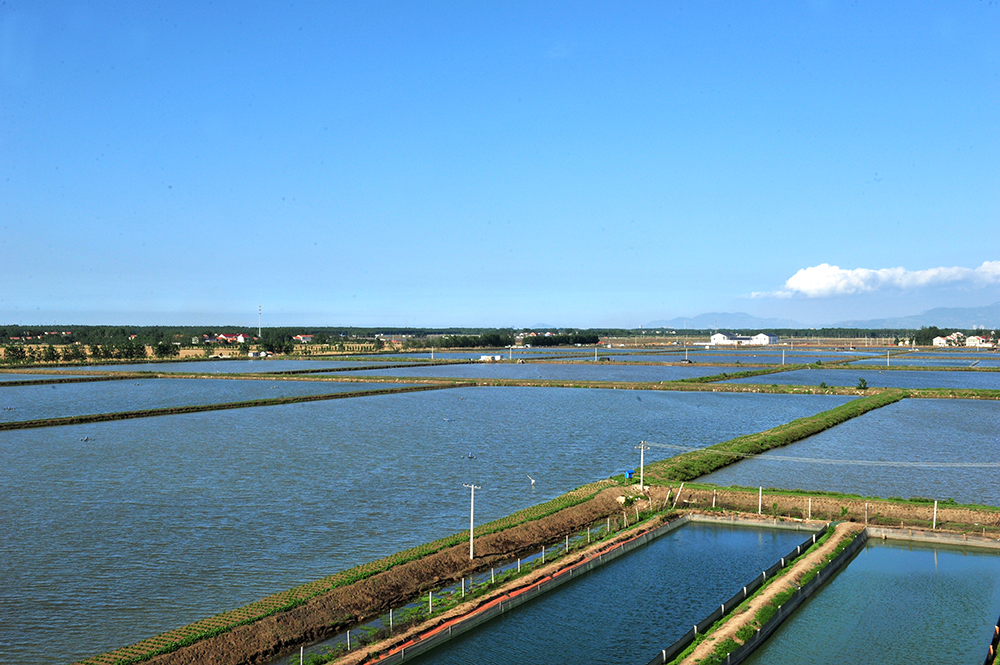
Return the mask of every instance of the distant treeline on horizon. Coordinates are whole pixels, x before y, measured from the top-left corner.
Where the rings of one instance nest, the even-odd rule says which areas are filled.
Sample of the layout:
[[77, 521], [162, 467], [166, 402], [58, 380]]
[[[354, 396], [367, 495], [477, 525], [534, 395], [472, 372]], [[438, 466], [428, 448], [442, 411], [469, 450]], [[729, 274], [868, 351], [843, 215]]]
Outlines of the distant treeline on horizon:
[[[287, 326], [283, 327], [262, 327], [260, 336], [267, 340], [291, 342], [297, 335], [312, 335], [312, 344], [326, 344], [348, 339], [394, 338], [413, 347], [476, 346], [504, 346], [514, 343], [515, 337], [538, 333], [524, 342], [535, 345], [594, 344], [605, 338], [621, 338], [706, 337], [718, 331], [739, 334], [771, 333], [781, 338], [801, 339], [818, 338], [849, 339], [879, 338], [897, 341], [912, 340], [919, 345], [930, 345], [934, 337], [943, 336], [956, 331], [971, 335], [981, 331], [970, 329], [940, 329], [934, 326], [911, 329], [822, 328], [818, 329], [689, 329], [679, 330], [664, 328], [621, 329], [615, 328], [451, 328]], [[53, 344], [114, 345], [130, 342], [154, 346], [161, 344], [195, 345], [221, 334], [243, 334], [250, 338], [258, 337], [256, 328], [244, 326], [38, 326], [0, 325], [0, 345], [20, 344], [41, 345]]]

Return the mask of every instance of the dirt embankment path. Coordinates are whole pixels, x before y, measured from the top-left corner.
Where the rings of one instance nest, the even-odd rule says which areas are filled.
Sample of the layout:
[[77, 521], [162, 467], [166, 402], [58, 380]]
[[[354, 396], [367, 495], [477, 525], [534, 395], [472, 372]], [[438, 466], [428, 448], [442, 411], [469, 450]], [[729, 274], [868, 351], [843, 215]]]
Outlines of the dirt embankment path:
[[[934, 520], [934, 502], [917, 504], [909, 503], [896, 503], [883, 500], [816, 495], [788, 495], [770, 494], [765, 488], [760, 503], [763, 517], [775, 516], [826, 521], [851, 521], [883, 526], [929, 528]], [[715, 500], [715, 507], [747, 513], [758, 513], [758, 492], [723, 489], [717, 491], [684, 487], [677, 508], [710, 508]], [[1000, 535], [1000, 510], [953, 507], [938, 505], [936, 528], [981, 533]]]
[[[622, 509], [617, 497], [629, 493], [626, 488], [612, 487], [600, 492], [595, 498], [546, 517], [493, 534], [476, 538], [476, 561], [469, 561], [468, 544], [456, 546], [423, 558], [400, 565], [349, 586], [335, 589], [295, 609], [272, 616], [146, 661], [153, 665], [192, 665], [204, 663], [219, 665], [252, 665], [266, 662], [297, 649], [297, 645], [330, 638], [351, 625], [369, 620], [388, 612], [389, 608], [401, 606], [421, 594], [527, 553], [535, 553], [540, 543], [552, 543], [608, 517], [621, 519]], [[667, 491], [654, 488], [653, 499], [661, 505]], [[553, 566], [566, 565], [563, 558]], [[387, 648], [384, 642], [377, 647], [381, 651]], [[546, 574], [541, 569], [532, 575]], [[444, 618], [436, 617], [433, 621], [440, 622]]]
[[[476, 539], [476, 560], [470, 563], [467, 543], [392, 568], [346, 587], [340, 587], [315, 598], [301, 606], [146, 661], [155, 665], [190, 665], [209, 662], [224, 665], [260, 664], [296, 650], [300, 644], [326, 639], [357, 623], [364, 623], [427, 592], [528, 553], [536, 553], [541, 543], [552, 543], [610, 517], [613, 522], [621, 522], [624, 511], [617, 497], [636, 493], [636, 488], [611, 487], [602, 491], [592, 499], [549, 516]], [[866, 504], [871, 524], [929, 526], [934, 505], [908, 505], [886, 502], [850, 500], [839, 497], [813, 496], [811, 502], [813, 520], [855, 520], [855, 528], [863, 526]], [[757, 514], [757, 492], [683, 488], [676, 509], [711, 508], [714, 497], [716, 507], [741, 512], [745, 517]], [[958, 530], [970, 532], [985, 528], [994, 538], [1000, 531], [1000, 512], [959, 508], [939, 508], [937, 525], [948, 522]], [[810, 497], [764, 495], [762, 518], [771, 518], [777, 502], [777, 514], [799, 519], [807, 516]], [[511, 584], [514, 590], [579, 559], [564, 559]], [[490, 600], [484, 597], [418, 628], [422, 632]], [[652, 487], [650, 495], [656, 508], [663, 508], [669, 491], [676, 498], [677, 487]], [[101, 657], [100, 662], [109, 662], [106, 657], [129, 656], [131, 649], [127, 647]], [[384, 642], [377, 647], [380, 652], [390, 647]], [[633, 508], [627, 508], [628, 520], [631, 524]], [[594, 492], [583, 487], [579, 492]], [[598, 546], [607, 547], [608, 540]]]
[[799, 582], [804, 574], [823, 561], [828, 554], [834, 550], [839, 542], [846, 534], [859, 532], [863, 529], [863, 525], [848, 523], [839, 523], [835, 528], [833, 535], [817, 549], [801, 558], [782, 576], [768, 586], [758, 595], [750, 600], [748, 606], [737, 615], [731, 616], [729, 620], [699, 644], [690, 655], [681, 661], [680, 665], [693, 665], [711, 654], [717, 645], [729, 638], [741, 643], [736, 637], [737, 631], [744, 626], [752, 623], [758, 610], [762, 609], [780, 593], [790, 588], [799, 586]]

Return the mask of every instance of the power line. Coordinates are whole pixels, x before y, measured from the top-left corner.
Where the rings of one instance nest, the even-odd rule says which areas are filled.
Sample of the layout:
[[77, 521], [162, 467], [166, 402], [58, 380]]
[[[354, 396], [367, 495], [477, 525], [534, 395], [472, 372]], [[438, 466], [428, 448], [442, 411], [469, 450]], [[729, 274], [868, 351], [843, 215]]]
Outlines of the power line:
[[774, 454], [762, 454], [742, 453], [730, 451], [665, 444], [659, 444], [646, 441], [645, 444], [653, 447], [677, 450], [685, 452], [703, 451], [708, 453], [726, 455], [745, 459], [749, 459], [761, 457], [768, 460], [814, 464], [854, 466], [889, 467], [933, 469], [938, 468], [1000, 468], [1000, 463], [948, 462], [890, 461], [799, 457]]

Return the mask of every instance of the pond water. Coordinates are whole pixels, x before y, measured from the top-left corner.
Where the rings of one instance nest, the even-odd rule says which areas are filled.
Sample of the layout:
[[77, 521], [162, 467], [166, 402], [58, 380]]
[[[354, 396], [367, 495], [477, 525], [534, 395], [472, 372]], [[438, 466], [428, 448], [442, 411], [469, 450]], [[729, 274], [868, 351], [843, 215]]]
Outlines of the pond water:
[[61, 374], [57, 376], [46, 374], [17, 374], [0, 372], [0, 383], [4, 382], [25, 381], [33, 381], [50, 380], [56, 378], [66, 378], [72, 375]]
[[591, 361], [587, 363], [529, 363], [521, 364], [499, 363], [484, 363], [350, 371], [342, 375], [412, 377], [499, 379], [607, 381], [625, 381], [640, 382], [680, 380], [720, 374], [721, 369], [711, 367], [630, 365], [608, 365]]
[[829, 386], [855, 387], [863, 377], [869, 387], [926, 388], [965, 389], [1000, 389], [1000, 372], [943, 370], [939, 371], [933, 370], [910, 371], [904, 370], [879, 370], [872, 368], [855, 370], [847, 369], [803, 369], [745, 378], [727, 380], [726, 383], [797, 385], [817, 386], [825, 382]]
[[163, 378], [96, 382], [18, 386], [0, 388], [0, 422], [16, 421], [194, 405], [214, 404], [272, 398], [382, 389], [388, 387], [402, 387], [407, 384], [353, 383], [325, 381], [192, 379]]
[[[875, 460], [885, 462], [997, 464], [1000, 459], [1000, 412], [995, 401], [934, 399], [906, 399], [876, 410], [791, 445], [730, 466], [700, 478], [698, 482], [755, 487], [836, 491], [876, 497], [922, 497], [940, 500], [952, 498], [961, 503], [1000, 506], [1000, 487], [996, 482], [997, 468], [961, 468], [878, 466], [842, 462]], [[812, 462], [807, 460], [842, 460], [839, 464]], [[800, 461], [782, 461], [774, 457], [796, 457]]]
[[982, 664], [1000, 611], [1000, 555], [973, 549], [961, 550], [921, 545], [869, 543], [844, 570], [801, 606], [745, 663], [749, 665], [796, 665], [800, 663], [838, 664], [847, 661], [861, 665], [908, 665], [913, 662]]
[[[889, 366], [944, 367], [966, 367], [973, 366], [995, 368], [1000, 367], [1000, 357], [993, 353], [983, 353], [979, 355], [972, 354], [954, 355], [947, 355], [938, 357], [916, 356], [894, 356], [889, 359]], [[886, 366], [885, 357], [854, 361], [851, 365], [863, 365]]]
[[596, 569], [449, 642], [411, 662], [416, 663], [488, 665], [495, 663], [542, 663], [569, 662], [643, 665], [686, 633], [742, 587], [809, 537], [806, 532], [699, 524], [688, 524], [610, 563]]
[[[550, 499], [580, 485], [638, 465], [635, 446], [641, 439], [704, 446], [831, 408], [848, 400], [843, 397], [533, 388], [463, 388], [59, 427], [0, 432], [0, 493], [18, 500], [0, 503], [0, 616], [18, 618], [0, 623], [0, 662], [66, 662], [112, 649], [321, 577], [467, 528], [468, 492], [462, 483], [477, 482], [477, 524]], [[651, 461], [671, 454], [654, 448], [646, 457]]]
[[129, 372], [188, 373], [217, 373], [221, 374], [244, 373], [263, 373], [300, 370], [331, 369], [372, 365], [380, 360], [373, 357], [372, 362], [360, 361], [263, 359], [249, 360], [197, 360], [178, 362], [158, 362], [62, 367], [58, 369], [78, 371]]

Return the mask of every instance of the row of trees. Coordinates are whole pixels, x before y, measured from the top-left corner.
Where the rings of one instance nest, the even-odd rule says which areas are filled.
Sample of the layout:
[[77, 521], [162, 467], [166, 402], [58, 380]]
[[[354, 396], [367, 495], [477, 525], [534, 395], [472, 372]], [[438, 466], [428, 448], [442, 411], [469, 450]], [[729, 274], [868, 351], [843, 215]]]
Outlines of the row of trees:
[[574, 345], [578, 344], [583, 345], [594, 345], [600, 343], [600, 336], [593, 333], [573, 333], [571, 334], [559, 334], [547, 336], [538, 336], [530, 338], [530, 344], [533, 346], [555, 346]]
[[76, 346], [67, 347], [61, 351], [51, 345], [36, 348], [17, 345], [9, 345], [4, 348], [3, 362], [11, 364], [42, 362], [79, 361], [85, 361], [87, 356], [82, 347]]
[[490, 348], [498, 348], [514, 345], [514, 332], [507, 331], [505, 332], [491, 332], [478, 335], [451, 335], [429, 339], [410, 339], [404, 344], [404, 348]]
[[[89, 358], [95, 360], [140, 360], [148, 357], [146, 345], [133, 341], [128, 341], [117, 344], [93, 345], [86, 347], [80, 344], [72, 344], [61, 347], [50, 345], [41, 346], [9, 345], [5, 346], [2, 361], [7, 364], [74, 362], [85, 362]], [[153, 348], [153, 356], [163, 359], [179, 355], [179, 347], [171, 343], [159, 342]]]

